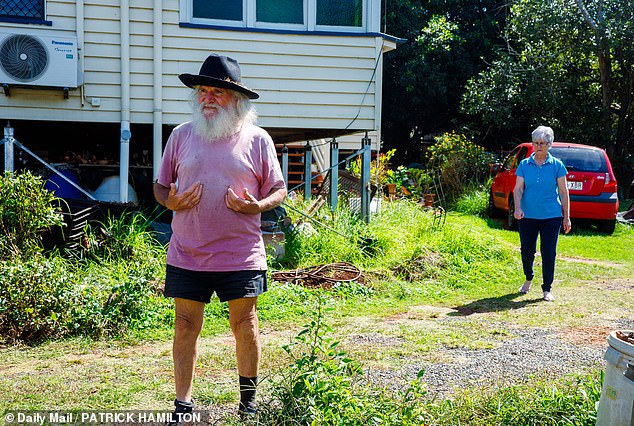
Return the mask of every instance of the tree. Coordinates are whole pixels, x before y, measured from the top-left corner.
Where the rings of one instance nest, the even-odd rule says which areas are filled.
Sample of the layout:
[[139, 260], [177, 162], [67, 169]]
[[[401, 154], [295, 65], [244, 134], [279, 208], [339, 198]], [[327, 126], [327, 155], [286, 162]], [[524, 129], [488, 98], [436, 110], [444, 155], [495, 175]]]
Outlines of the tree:
[[487, 58], [492, 58], [501, 40], [499, 33], [505, 21], [506, 6], [493, 0], [432, 0], [428, 2], [409, 0], [394, 0], [387, 3], [387, 33], [406, 39], [395, 51], [386, 53], [383, 94], [383, 115], [382, 132], [386, 149], [396, 148], [400, 162], [421, 161], [421, 141], [425, 135], [439, 134], [457, 128], [460, 112], [460, 102], [467, 80], [484, 69]]
[[632, 99], [634, 88], [634, 48], [631, 43], [634, 32], [634, 7], [631, 1], [600, 0], [595, 2], [576, 0], [577, 7], [593, 34], [594, 51], [597, 59], [602, 92], [601, 101], [602, 105], [601, 124], [605, 132], [613, 135], [612, 142], [607, 144], [608, 152], [617, 164], [617, 173], [624, 179], [620, 181], [626, 184], [632, 181], [634, 158], [632, 158], [634, 126], [633, 107]]
[[615, 166], [617, 178], [628, 185], [632, 177], [631, 160], [633, 130], [632, 103], [634, 51], [630, 41], [633, 35], [633, 12], [631, 1], [603, 0], [584, 4], [584, 0], [519, 0], [513, 3], [505, 31], [507, 46], [487, 70], [469, 81], [462, 104], [463, 112], [470, 114], [473, 125], [483, 136], [487, 145], [514, 144], [517, 138], [524, 139], [537, 124], [547, 124], [555, 128], [557, 139], [591, 144], [606, 148]]

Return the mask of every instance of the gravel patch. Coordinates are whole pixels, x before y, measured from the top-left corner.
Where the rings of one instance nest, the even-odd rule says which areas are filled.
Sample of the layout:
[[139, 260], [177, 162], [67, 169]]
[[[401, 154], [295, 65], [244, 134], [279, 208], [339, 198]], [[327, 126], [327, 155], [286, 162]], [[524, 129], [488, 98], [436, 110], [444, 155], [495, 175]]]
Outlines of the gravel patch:
[[394, 390], [401, 389], [415, 379], [419, 370], [425, 369], [423, 380], [426, 384], [430, 397], [447, 397], [456, 390], [479, 386], [498, 387], [521, 383], [531, 378], [553, 378], [575, 373], [581, 373], [597, 367], [604, 367], [605, 347], [586, 347], [569, 344], [561, 340], [549, 330], [540, 329], [514, 330], [515, 338], [504, 342], [496, 348], [478, 350], [459, 348], [442, 349], [442, 357], [451, 361], [439, 363], [431, 363], [414, 359], [403, 359], [400, 368], [391, 370], [367, 370], [368, 379], [371, 383], [380, 384]]
[[350, 336], [348, 339], [349, 343], [353, 345], [364, 345], [387, 346], [397, 346], [403, 344], [403, 339], [398, 338], [389, 336], [385, 336], [377, 333], [371, 333], [369, 334], [361, 334]]
[[634, 330], [634, 319], [621, 319], [617, 321], [617, 323], [622, 330]]

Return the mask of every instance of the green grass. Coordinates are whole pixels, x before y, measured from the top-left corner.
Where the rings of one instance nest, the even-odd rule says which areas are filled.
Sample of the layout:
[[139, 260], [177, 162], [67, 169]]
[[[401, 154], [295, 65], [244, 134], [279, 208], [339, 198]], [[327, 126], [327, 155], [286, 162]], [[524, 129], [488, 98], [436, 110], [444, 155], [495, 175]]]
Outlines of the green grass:
[[[333, 329], [327, 337], [339, 342], [337, 348], [364, 368], [397, 368], [407, 357], [436, 362], [446, 361], [443, 351], [448, 348], [490, 349], [514, 337], [514, 328], [539, 327], [560, 330], [570, 327], [612, 327], [620, 320], [629, 318], [633, 304], [634, 230], [619, 224], [611, 237], [586, 231], [560, 236], [555, 286], [556, 303], [539, 303], [540, 259], [536, 257], [536, 289], [525, 297], [516, 293], [523, 280], [517, 232], [503, 230], [498, 222], [464, 213], [449, 213], [443, 227], [435, 226], [433, 213], [407, 201], [387, 203], [367, 228], [345, 210], [322, 220], [336, 232], [314, 225], [320, 231], [312, 235], [287, 236], [287, 257], [273, 268], [295, 268], [345, 260], [362, 267], [371, 288], [344, 286], [335, 291], [310, 290], [300, 286], [269, 281], [269, 291], [258, 300], [263, 344], [262, 374], [264, 402], [273, 396], [272, 383], [287, 374], [291, 360], [284, 349], [315, 315], [317, 298], [321, 300], [324, 321]], [[50, 339], [31, 344], [6, 342], [0, 349], [0, 388], [12, 390], [0, 394], [0, 405], [7, 409], [170, 409], [173, 398], [171, 349], [172, 301], [152, 295], [145, 325], [128, 327], [125, 332], [114, 337]], [[433, 401], [415, 386], [415, 409], [400, 395], [386, 395], [355, 381], [355, 399], [338, 398], [373, 412], [391, 409], [406, 419], [416, 416], [430, 424], [591, 424], [600, 381], [598, 370], [591, 376], [561, 378], [552, 384], [524, 382], [505, 389], [481, 389], [457, 394], [449, 401]], [[237, 395], [234, 348], [228, 325], [226, 305], [214, 299], [206, 308], [194, 389], [200, 407], [235, 406]], [[128, 275], [130, 259], [153, 272], [152, 286], [162, 283], [164, 249], [152, 246], [148, 253], [141, 250], [148, 242], [121, 224], [118, 232], [129, 235], [130, 245], [113, 245], [110, 253], [134, 253], [132, 257], [111, 256], [107, 261], [84, 260], [81, 278], [92, 283], [110, 283]], [[338, 373], [320, 378], [337, 396], [342, 389], [335, 387]], [[358, 410], [352, 410], [349, 418], [364, 419]], [[386, 419], [384, 424], [415, 424]], [[268, 411], [269, 421], [278, 414]]]
[[596, 423], [595, 403], [600, 397], [602, 378], [600, 372], [596, 374], [562, 378], [553, 382], [546, 383], [540, 381], [520, 386], [505, 387], [493, 392], [487, 389], [470, 389], [461, 394], [458, 399], [429, 405], [428, 414], [429, 424], [438, 425], [467, 425], [480, 426], [499, 425], [536, 426], [585, 425], [590, 426]]

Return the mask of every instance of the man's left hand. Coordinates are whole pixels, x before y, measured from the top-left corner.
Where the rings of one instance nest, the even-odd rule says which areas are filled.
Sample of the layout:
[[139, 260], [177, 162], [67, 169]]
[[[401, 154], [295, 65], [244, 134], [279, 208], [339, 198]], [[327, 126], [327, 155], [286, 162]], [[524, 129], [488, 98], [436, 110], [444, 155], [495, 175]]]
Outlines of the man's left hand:
[[226, 206], [230, 209], [239, 213], [248, 214], [257, 214], [261, 212], [260, 202], [244, 188], [243, 197], [239, 197], [233, 190], [232, 188], [228, 188], [225, 198]]

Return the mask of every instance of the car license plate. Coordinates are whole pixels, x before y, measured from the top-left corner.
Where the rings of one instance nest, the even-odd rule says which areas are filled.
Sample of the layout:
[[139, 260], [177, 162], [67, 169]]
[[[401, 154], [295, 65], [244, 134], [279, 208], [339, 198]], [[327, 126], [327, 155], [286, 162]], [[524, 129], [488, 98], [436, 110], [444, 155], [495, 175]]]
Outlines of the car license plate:
[[568, 189], [573, 190], [582, 190], [583, 188], [583, 182], [578, 181], [568, 181], [567, 184]]

